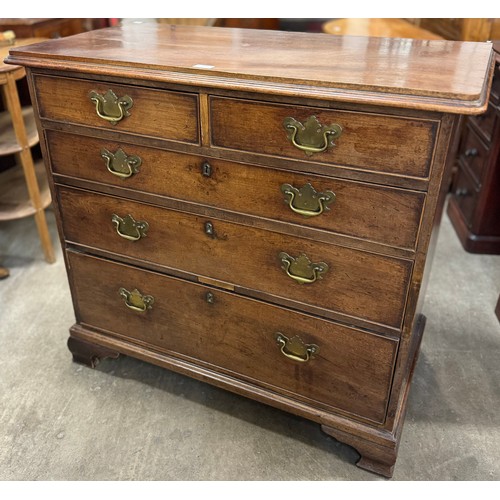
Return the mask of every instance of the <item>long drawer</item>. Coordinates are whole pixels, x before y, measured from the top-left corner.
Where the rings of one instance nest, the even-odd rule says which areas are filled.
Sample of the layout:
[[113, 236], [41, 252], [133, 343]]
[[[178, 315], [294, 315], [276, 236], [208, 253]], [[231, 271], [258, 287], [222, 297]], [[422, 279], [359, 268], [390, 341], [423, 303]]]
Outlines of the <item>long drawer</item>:
[[35, 79], [36, 92], [40, 116], [48, 119], [111, 130], [117, 132], [126, 132], [176, 141], [197, 144], [199, 139], [198, 95], [194, 94], [130, 86], [96, 81], [54, 77], [37, 75]]
[[93, 181], [131, 190], [162, 195], [214, 207], [300, 225], [369, 240], [386, 245], [414, 250], [425, 197], [424, 193], [313, 175], [308, 175], [177, 153], [118, 142], [68, 134], [49, 130], [46, 133], [53, 173]]
[[218, 280], [251, 290], [261, 291], [273, 297], [280, 297], [296, 303], [296, 308], [304, 305], [400, 329], [406, 298], [412, 261], [379, 255], [219, 220], [208, 220], [203, 217], [118, 198], [61, 186], [59, 190], [59, 200], [63, 218], [64, 235], [68, 241], [184, 271], [202, 277]]
[[230, 293], [105, 260], [68, 251], [70, 273], [75, 286], [73, 290], [79, 322], [146, 346], [223, 372], [319, 407], [344, 411], [378, 422], [384, 419], [398, 342], [366, 332], [234, 295]]
[[[213, 96], [210, 100], [211, 140], [214, 147], [233, 149], [319, 163], [339, 165], [357, 169], [423, 178], [428, 178], [437, 129], [437, 122], [421, 119], [392, 116], [381, 114], [310, 107], [272, 104]], [[341, 135], [336, 138], [335, 127], [328, 131], [323, 128], [333, 126], [341, 126]], [[322, 152], [311, 153], [310, 146], [314, 150], [326, 149]], [[334, 134], [325, 136], [325, 132]]]

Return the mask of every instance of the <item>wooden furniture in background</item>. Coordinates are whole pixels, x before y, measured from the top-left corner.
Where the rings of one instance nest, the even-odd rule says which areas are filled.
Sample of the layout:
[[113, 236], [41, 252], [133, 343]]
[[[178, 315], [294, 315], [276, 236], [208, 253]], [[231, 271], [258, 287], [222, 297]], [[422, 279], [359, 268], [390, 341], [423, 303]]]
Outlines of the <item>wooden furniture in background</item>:
[[69, 346], [75, 360], [93, 367], [99, 359], [120, 354], [134, 356], [311, 419], [328, 434], [360, 451], [358, 466], [388, 476], [392, 474], [402, 430], [409, 387], [425, 322], [421, 308], [428, 268], [426, 264], [445, 199], [443, 176], [454, 124], [461, 113], [481, 113], [485, 108], [491, 57], [491, 44], [353, 37], [348, 45], [342, 37], [227, 28], [134, 24], [12, 50], [8, 62], [28, 65], [32, 97], [36, 104], [44, 154], [52, 174], [51, 181], [77, 321], [70, 331]]
[[279, 29], [280, 20], [276, 18], [218, 18], [214, 26], [235, 28], [256, 29], [276, 30]]
[[[0, 222], [33, 215], [35, 220], [45, 258], [50, 264], [56, 260], [48, 229], [44, 210], [51, 202], [43, 160], [34, 163], [31, 150], [39, 141], [33, 110], [31, 106], [21, 107], [16, 82], [25, 76], [25, 69], [20, 66], [7, 65], [3, 61], [13, 46], [2, 46], [0, 50], [0, 87], [5, 111], [0, 113], [0, 156], [15, 155], [17, 165], [0, 173]], [[38, 42], [42, 39], [33, 39], [17, 40], [14, 47]]]
[[496, 64], [488, 107], [484, 114], [472, 117], [467, 117], [462, 130], [458, 152], [458, 170], [454, 178], [447, 213], [465, 250], [475, 253], [500, 254], [500, 42], [495, 42], [494, 47], [496, 58]]
[[251, 18], [160, 18], [156, 20], [161, 24], [184, 25], [205, 26], [229, 27], [234, 28], [261, 29], [278, 29], [279, 25], [279, 19]]
[[159, 18], [155, 21], [161, 24], [178, 25], [206, 26], [213, 26], [217, 20], [216, 18]]
[[500, 39], [500, 18], [416, 18], [412, 19], [407, 19], [408, 22], [439, 35], [445, 39], [451, 40], [472, 41], [486, 41]]
[[404, 19], [392, 18], [344, 18], [326, 22], [323, 26], [323, 31], [328, 34], [341, 35], [364, 36], [397, 38], [430, 39], [440, 39], [442, 37], [425, 29], [414, 25]]
[[72, 18], [0, 18], [0, 31], [13, 30], [17, 38], [30, 38], [34, 37], [47, 38], [57, 38], [64, 37], [80, 33], [86, 31], [85, 23], [86, 19]]

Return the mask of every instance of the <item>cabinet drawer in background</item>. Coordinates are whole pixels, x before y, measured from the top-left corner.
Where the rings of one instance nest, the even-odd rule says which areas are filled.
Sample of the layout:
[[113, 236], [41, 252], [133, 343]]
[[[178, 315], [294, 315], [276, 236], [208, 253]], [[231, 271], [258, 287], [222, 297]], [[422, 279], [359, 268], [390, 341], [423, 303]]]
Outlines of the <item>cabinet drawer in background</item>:
[[485, 142], [490, 143], [492, 139], [492, 136], [498, 111], [496, 109], [491, 103], [484, 114], [468, 116], [468, 120], [475, 124], [480, 134]]
[[[273, 301], [280, 297], [300, 308], [307, 306], [327, 315], [331, 312], [365, 320], [397, 329], [401, 326], [412, 262], [324, 243], [239, 224], [204, 217], [61, 186], [58, 190], [65, 237], [68, 241], [182, 271], [198, 276], [228, 283], [235, 286], [265, 294]], [[119, 235], [118, 231], [137, 240], [132, 241]], [[134, 228], [134, 223], [129, 216], [140, 226]]]
[[[69, 251], [68, 256], [74, 287], [75, 303], [81, 323], [111, 332], [115, 335], [187, 360], [204, 363], [208, 367], [323, 408], [334, 408], [380, 422], [384, 419], [398, 342], [393, 340], [250, 299], [200, 285]], [[311, 345], [317, 346], [317, 352], [310, 354]], [[281, 334], [281, 344], [277, 340], [277, 334]], [[129, 296], [136, 289], [140, 294]], [[286, 354], [299, 359], [291, 359]]]
[[475, 183], [467, 172], [463, 168], [459, 168], [456, 177], [454, 184], [454, 191], [453, 196], [456, 202], [459, 207], [468, 228], [472, 228], [473, 223], [480, 192], [477, 189]]
[[[424, 193], [338, 179], [265, 168], [190, 155], [47, 130], [46, 134], [53, 172], [115, 186], [202, 204], [208, 206], [300, 225], [364, 239], [391, 246], [414, 250], [425, 197]], [[304, 216], [305, 212], [316, 214], [320, 215]], [[327, 202], [316, 201], [323, 196]]]
[[498, 106], [500, 103], [500, 62], [497, 61], [495, 65], [495, 70], [492, 82], [490, 93], [490, 99], [492, 103]]
[[477, 184], [481, 185], [482, 183], [483, 172], [488, 158], [488, 150], [478, 136], [472, 129], [470, 126], [466, 126], [460, 149], [459, 155], [460, 161], [466, 165]]
[[[325, 164], [332, 164], [357, 169], [423, 178], [428, 177], [438, 123], [434, 121], [377, 114], [309, 107], [262, 103], [258, 102], [216, 97], [210, 97], [211, 137], [213, 146]], [[339, 138], [334, 140], [335, 145], [322, 152], [309, 155], [292, 144], [283, 123], [288, 117], [300, 122], [295, 128], [300, 129], [311, 116], [315, 116], [322, 127], [336, 124], [341, 126], [342, 132]], [[326, 144], [322, 132], [313, 135], [319, 149]], [[294, 140], [300, 145], [307, 145], [308, 139], [301, 140], [298, 132]], [[317, 130], [318, 126], [312, 120], [310, 130]]]
[[[35, 86], [40, 115], [42, 118], [107, 129], [118, 132], [125, 132], [188, 143], [199, 144], [198, 96], [193, 94], [114, 84], [105, 82], [35, 75]], [[110, 109], [100, 104], [100, 113], [113, 118], [128, 114], [114, 124], [107, 120], [98, 116], [95, 103], [88, 97], [91, 91], [104, 97], [110, 89], [120, 101], [128, 101], [125, 105], [110, 105]], [[132, 99], [132, 106], [128, 107], [130, 101], [126, 97]], [[107, 102], [113, 101], [107, 95]]]

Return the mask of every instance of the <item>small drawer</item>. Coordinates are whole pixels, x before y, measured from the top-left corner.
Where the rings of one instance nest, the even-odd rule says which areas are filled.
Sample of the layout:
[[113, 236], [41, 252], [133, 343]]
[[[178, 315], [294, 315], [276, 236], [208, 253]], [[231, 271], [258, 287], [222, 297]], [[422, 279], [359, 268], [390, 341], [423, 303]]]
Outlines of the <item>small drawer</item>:
[[198, 105], [198, 97], [194, 94], [144, 88], [97, 81], [53, 77], [35, 75], [35, 85], [40, 116], [48, 119], [111, 130], [117, 132], [130, 132], [135, 134], [182, 142], [199, 144]]
[[336, 165], [350, 168], [422, 178], [428, 177], [438, 122], [420, 119], [391, 116], [382, 114], [309, 107], [272, 104], [216, 97], [210, 97], [211, 137], [213, 146], [294, 159], [315, 163]]
[[347, 320], [358, 318], [397, 329], [401, 326], [412, 262], [324, 243], [247, 226], [199, 216], [61, 186], [59, 193], [65, 235], [68, 241], [153, 263], [189, 273], [203, 279], [217, 280], [238, 288], [263, 294], [270, 299], [280, 298], [300, 309], [304, 304], [324, 315], [348, 316]]
[[397, 341], [286, 309], [181, 280], [69, 251], [68, 256], [75, 303], [79, 322], [158, 351], [193, 362], [324, 409], [351, 413], [378, 422], [384, 420], [398, 345]]
[[482, 182], [483, 173], [489, 154], [489, 150], [470, 126], [466, 126], [461, 143], [459, 154], [459, 158], [462, 163], [466, 165], [477, 184], [481, 186]]
[[425, 196], [418, 192], [326, 177], [289, 172], [166, 151], [47, 130], [46, 134], [53, 172], [59, 174], [125, 188], [203, 204], [209, 206], [323, 230], [364, 239], [391, 246], [414, 250]]
[[454, 198], [463, 216], [468, 228], [471, 229], [474, 222], [474, 217], [478, 200], [479, 193], [476, 188], [474, 182], [462, 168], [459, 168], [454, 183], [454, 187], [452, 195]]
[[486, 112], [480, 115], [473, 115], [468, 118], [476, 127], [479, 133], [485, 142], [490, 143], [492, 139], [492, 136], [498, 111], [490, 104], [487, 109]]

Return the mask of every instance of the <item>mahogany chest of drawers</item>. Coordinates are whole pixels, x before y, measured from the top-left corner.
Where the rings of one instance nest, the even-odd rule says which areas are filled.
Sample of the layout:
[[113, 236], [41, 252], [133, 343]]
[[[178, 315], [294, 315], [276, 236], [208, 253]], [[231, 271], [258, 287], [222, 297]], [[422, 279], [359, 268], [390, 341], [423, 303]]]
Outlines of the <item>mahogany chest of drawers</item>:
[[500, 40], [493, 44], [496, 60], [488, 107], [484, 114], [465, 118], [458, 150], [458, 169], [452, 185], [452, 192], [448, 205], [447, 212], [463, 246], [468, 251], [474, 253], [500, 254]]
[[425, 321], [420, 313], [429, 249], [443, 207], [446, 155], [458, 115], [485, 111], [492, 67], [491, 44], [369, 38], [175, 26], [135, 25], [108, 29], [12, 50], [8, 62], [26, 65], [52, 188], [76, 316], [68, 343], [75, 360], [94, 366], [99, 359], [125, 353], [319, 422], [325, 432], [359, 450], [360, 466], [390, 477], [396, 458], [411, 377]]

